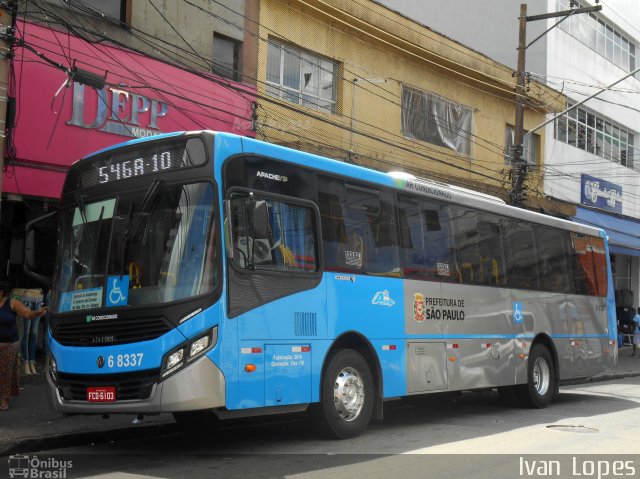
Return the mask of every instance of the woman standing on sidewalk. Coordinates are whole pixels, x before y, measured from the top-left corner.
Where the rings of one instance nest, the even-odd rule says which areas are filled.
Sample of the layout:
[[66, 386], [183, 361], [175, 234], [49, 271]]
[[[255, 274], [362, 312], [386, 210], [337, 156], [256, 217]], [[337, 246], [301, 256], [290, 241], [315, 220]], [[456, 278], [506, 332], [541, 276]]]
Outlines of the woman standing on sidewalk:
[[0, 411], [6, 411], [9, 407], [9, 397], [19, 395], [18, 376], [18, 360], [19, 338], [16, 323], [18, 313], [25, 318], [32, 319], [41, 317], [46, 311], [42, 308], [36, 311], [31, 311], [18, 300], [8, 297], [11, 290], [8, 281], [0, 281]]

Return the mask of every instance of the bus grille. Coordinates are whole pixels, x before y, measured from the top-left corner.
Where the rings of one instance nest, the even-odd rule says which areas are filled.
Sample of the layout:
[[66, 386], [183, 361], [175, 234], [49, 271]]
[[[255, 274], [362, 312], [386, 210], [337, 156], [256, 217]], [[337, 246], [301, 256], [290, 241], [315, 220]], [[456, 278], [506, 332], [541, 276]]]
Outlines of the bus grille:
[[113, 375], [82, 375], [59, 373], [57, 379], [57, 386], [62, 398], [66, 400], [87, 401], [87, 387], [114, 386], [116, 389], [116, 401], [129, 400], [141, 400], [149, 398], [154, 386], [158, 381], [160, 373], [159, 369], [145, 371]]
[[87, 323], [65, 324], [59, 324], [53, 332], [54, 339], [63, 345], [72, 346], [101, 346], [123, 344], [142, 341], [151, 340], [161, 336], [171, 330], [169, 324], [161, 318], [135, 318], [137, 319], [124, 320], [120, 319], [116, 320]]
[[317, 336], [317, 314], [313, 312], [294, 312], [295, 332], [295, 336]]

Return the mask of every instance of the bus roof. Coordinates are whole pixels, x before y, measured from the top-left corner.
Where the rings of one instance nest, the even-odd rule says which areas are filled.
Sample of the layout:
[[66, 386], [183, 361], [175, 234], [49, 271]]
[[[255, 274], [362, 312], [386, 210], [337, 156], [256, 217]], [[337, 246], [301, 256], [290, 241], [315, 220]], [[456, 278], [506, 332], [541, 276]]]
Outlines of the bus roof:
[[[206, 131], [218, 137], [241, 141], [244, 153], [274, 157], [286, 162], [303, 166], [320, 171], [324, 171], [343, 176], [432, 198], [474, 207], [485, 211], [582, 233], [607, 238], [604, 230], [590, 226], [511, 206], [499, 198], [469, 189], [415, 176], [404, 172], [391, 171], [387, 173], [333, 159], [246, 137], [224, 132]], [[163, 134], [156, 136], [131, 140], [102, 149], [84, 157], [81, 161], [94, 155], [104, 153], [116, 148], [185, 135], [195, 135], [203, 131], [183, 131]]]

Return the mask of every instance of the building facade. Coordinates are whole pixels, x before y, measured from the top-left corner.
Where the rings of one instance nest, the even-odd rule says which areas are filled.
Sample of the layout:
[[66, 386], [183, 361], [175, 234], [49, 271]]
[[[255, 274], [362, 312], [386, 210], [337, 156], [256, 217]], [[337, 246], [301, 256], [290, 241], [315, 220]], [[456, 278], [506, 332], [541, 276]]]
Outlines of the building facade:
[[[262, 0], [260, 6], [258, 73], [258, 108], [256, 137], [385, 171], [400, 170], [437, 180], [469, 187], [505, 198], [511, 187], [510, 166], [505, 158], [505, 140], [513, 126], [515, 90], [513, 70], [401, 14], [371, 0]], [[533, 81], [525, 115], [525, 125], [528, 129], [543, 121], [546, 113], [564, 104], [560, 93]], [[530, 162], [543, 164], [545, 152], [541, 149], [546, 131], [532, 138]], [[535, 170], [527, 182], [529, 189], [542, 189], [541, 179]], [[541, 194], [537, 207], [547, 207]]]
[[[536, 0], [527, 2], [527, 15], [564, 11], [577, 7], [602, 6], [602, 11], [572, 15], [547, 33], [527, 49], [526, 77], [545, 83], [566, 95], [567, 108], [602, 90], [595, 98], [572, 110], [544, 128], [545, 165], [542, 171], [544, 195], [576, 206], [575, 220], [604, 228], [608, 232], [615, 275], [615, 288], [632, 290], [632, 306], [637, 307], [640, 301], [640, 143], [640, 74], [635, 74], [611, 88], [605, 88], [640, 67], [638, 59], [640, 48], [640, 9], [634, 0], [604, 0], [599, 2], [578, 0]], [[507, 0], [442, 2], [410, 0], [380, 0], [386, 4], [512, 67], [516, 65], [520, 3]], [[558, 22], [560, 18], [527, 22], [527, 43]]]
[[[13, 56], [9, 65], [9, 97], [16, 110], [7, 127], [2, 186], [2, 208], [0, 212], [0, 277], [8, 276], [19, 286], [34, 286], [21, 272], [25, 251], [25, 223], [47, 212], [56, 210], [66, 171], [73, 162], [94, 151], [126, 140], [181, 130], [213, 129], [254, 137], [256, 53], [253, 38], [245, 29], [245, 3], [249, 10], [257, 3], [250, 1], [229, 2], [214, 9], [205, 0], [160, 7], [153, 1], [85, 2], [73, 5], [52, 0], [33, 2], [28, 16], [18, 16], [13, 37]], [[40, 261], [52, 261], [51, 245], [40, 245], [41, 251], [33, 252]], [[229, 4], [238, 11], [229, 11]], [[192, 28], [195, 19], [198, 29]]]
[[[81, 9], [59, 0], [40, 0], [19, 25], [13, 63], [15, 78], [12, 95], [16, 99], [17, 113], [6, 156], [7, 167], [3, 178], [2, 265], [16, 274], [22, 269], [24, 220], [55, 207], [66, 169], [72, 161], [94, 150], [133, 137], [176, 130], [209, 128], [238, 133], [386, 171], [399, 170], [506, 198], [512, 183], [508, 149], [513, 133], [515, 86], [513, 69], [372, 0], [258, 0], [166, 2], [160, 4], [151, 0], [85, 1]], [[531, 137], [526, 159], [534, 167], [526, 182], [533, 207], [574, 215], [574, 209], [548, 202], [542, 192], [546, 137], [544, 130]], [[524, 128], [531, 129], [567, 103], [563, 94], [534, 79], [530, 82]], [[104, 81], [95, 88], [87, 83]]]

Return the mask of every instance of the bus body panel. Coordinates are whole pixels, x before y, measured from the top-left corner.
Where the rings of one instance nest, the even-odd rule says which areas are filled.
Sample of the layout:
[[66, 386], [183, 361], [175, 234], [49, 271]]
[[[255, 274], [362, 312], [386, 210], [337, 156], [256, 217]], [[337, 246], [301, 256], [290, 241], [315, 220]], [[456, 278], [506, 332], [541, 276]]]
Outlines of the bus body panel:
[[160, 368], [164, 354], [184, 342], [186, 338], [176, 328], [158, 338], [148, 341], [97, 347], [89, 347], [67, 346], [61, 344], [53, 338], [50, 343], [50, 350], [56, 361], [58, 370], [62, 372], [72, 374], [93, 375], [143, 371]]
[[[187, 341], [217, 326], [217, 344], [191, 364], [155, 384], [148, 400], [98, 404], [62, 400], [49, 375], [50, 398], [56, 410], [71, 412], [164, 412], [219, 408], [235, 410], [319, 402], [323, 367], [337, 338], [354, 333], [370, 345], [380, 366], [383, 398], [433, 392], [504, 386], [527, 383], [529, 354], [534, 340], [542, 335], [551, 339], [558, 360], [560, 380], [595, 374], [617, 360], [613, 288], [606, 240], [608, 287], [607, 298], [463, 284], [445, 281], [426, 281], [403, 278], [400, 269], [379, 275], [356, 271], [322, 271], [322, 280], [310, 289], [267, 302], [229, 319], [229, 260], [225, 256], [227, 236], [221, 235], [222, 248], [217, 257], [222, 264], [222, 294], [215, 304], [187, 315], [175, 329], [152, 341], [101, 347], [70, 347], [51, 340], [51, 351], [59, 370], [67, 374], [102, 375], [159, 369], [166, 354]], [[410, 189], [386, 174], [234, 135], [207, 133], [205, 138], [213, 141], [213, 179], [217, 185], [220, 217], [215, 217], [217, 229], [224, 231], [225, 212], [222, 206], [227, 196], [223, 174], [226, 161], [243, 154], [270, 157], [271, 164], [284, 161], [283, 170], [305, 167], [306, 178], [317, 174], [371, 183], [373, 187], [425, 196], [434, 199], [474, 206], [477, 199], [458, 190], [448, 195]], [[592, 228], [487, 201], [480, 201], [478, 208], [514, 218], [519, 218], [594, 236]], [[118, 367], [118, 356], [143, 354], [143, 363]], [[97, 356], [114, 357], [115, 367], [98, 367]], [[315, 192], [305, 192], [305, 199], [315, 200]], [[332, 250], [328, 244], [323, 254], [338, 254]], [[269, 186], [269, 193], [277, 192], [278, 186]]]
[[[89, 402], [85, 399], [77, 399], [73, 400], [63, 399], [58, 385], [54, 384], [51, 375], [47, 374], [48, 390], [48, 401], [52, 409], [59, 412], [72, 413], [102, 414], [119, 413], [154, 414], [166, 412], [175, 412], [216, 408], [225, 406], [225, 378], [219, 368], [207, 357], [203, 356], [173, 375], [160, 382], [155, 383], [151, 388], [147, 397], [142, 399], [122, 400], [101, 403]], [[100, 381], [99, 377], [94, 376], [82, 381], [83, 387], [99, 384], [104, 385], [106, 381]], [[116, 386], [118, 381], [107, 380], [106, 385]]]

